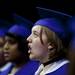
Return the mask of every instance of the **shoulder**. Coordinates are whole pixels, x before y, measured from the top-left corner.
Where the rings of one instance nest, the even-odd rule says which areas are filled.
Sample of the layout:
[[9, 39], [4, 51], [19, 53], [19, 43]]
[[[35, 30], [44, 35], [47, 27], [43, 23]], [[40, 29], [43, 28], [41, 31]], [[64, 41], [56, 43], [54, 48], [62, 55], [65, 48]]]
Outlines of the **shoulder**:
[[[45, 74], [50, 75], [48, 74], [53, 75], [68, 75], [66, 73], [68, 72], [69, 62], [68, 60], [60, 60], [62, 61], [58, 61], [55, 66], [54, 66], [52, 70], [50, 70]], [[50, 71], [50, 72], [49, 73], [49, 71]]]

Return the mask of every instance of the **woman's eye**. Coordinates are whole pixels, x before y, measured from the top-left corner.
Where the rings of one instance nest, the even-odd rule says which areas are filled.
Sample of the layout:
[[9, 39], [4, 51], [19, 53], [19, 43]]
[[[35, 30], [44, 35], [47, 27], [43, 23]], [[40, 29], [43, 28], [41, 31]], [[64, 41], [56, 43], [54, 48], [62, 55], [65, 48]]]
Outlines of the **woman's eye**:
[[11, 44], [15, 44], [16, 42], [17, 41], [12, 40], [7, 41]]
[[39, 34], [35, 32], [33, 34], [36, 38], [37, 36], [38, 38]]

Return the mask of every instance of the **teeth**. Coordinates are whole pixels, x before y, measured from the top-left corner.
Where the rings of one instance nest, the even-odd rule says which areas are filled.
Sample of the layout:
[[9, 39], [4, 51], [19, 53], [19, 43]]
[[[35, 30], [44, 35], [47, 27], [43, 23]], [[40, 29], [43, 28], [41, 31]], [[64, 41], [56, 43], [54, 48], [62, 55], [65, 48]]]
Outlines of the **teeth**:
[[28, 53], [32, 52], [30, 51], [29, 49]]
[[8, 52], [4, 52], [4, 56], [7, 56], [9, 53]]
[[4, 54], [4, 56], [8, 56], [8, 54]]

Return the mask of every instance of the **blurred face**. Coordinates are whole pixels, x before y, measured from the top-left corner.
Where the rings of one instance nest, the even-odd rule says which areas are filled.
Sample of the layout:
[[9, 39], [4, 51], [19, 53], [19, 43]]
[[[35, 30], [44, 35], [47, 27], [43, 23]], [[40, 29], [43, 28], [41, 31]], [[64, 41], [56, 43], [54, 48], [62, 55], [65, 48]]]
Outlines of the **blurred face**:
[[[32, 29], [32, 33], [31, 34], [27, 39], [27, 40], [29, 43], [28, 42], [29, 50], [30, 56], [29, 54], [30, 59], [33, 59], [41, 61], [46, 60], [48, 57], [49, 53], [48, 49], [49, 45], [47, 39], [47, 37], [44, 31], [43, 30], [41, 35], [41, 26], [37, 25], [38, 26], [34, 26]], [[42, 36], [43, 44], [41, 43], [40, 36]]]
[[2, 37], [0, 37], [0, 65], [3, 61], [4, 63], [4, 57], [3, 48], [5, 41], [6, 40]]
[[6, 43], [5, 41], [4, 50], [4, 55], [6, 60], [9, 61], [16, 61], [20, 56], [20, 52], [18, 50], [18, 44], [16, 40], [14, 38], [6, 36], [5, 39]]

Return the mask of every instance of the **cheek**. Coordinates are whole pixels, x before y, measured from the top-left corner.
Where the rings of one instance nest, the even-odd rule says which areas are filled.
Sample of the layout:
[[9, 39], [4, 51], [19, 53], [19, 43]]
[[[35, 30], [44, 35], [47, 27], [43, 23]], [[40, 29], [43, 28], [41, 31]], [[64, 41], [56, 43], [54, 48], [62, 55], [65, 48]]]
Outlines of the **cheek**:
[[40, 41], [38, 41], [34, 43], [34, 46], [32, 50], [33, 50], [33, 51], [36, 55], [40, 55], [40, 56], [45, 54], [47, 51], [47, 47], [43, 45], [42, 45]]
[[12, 46], [9, 52], [11, 54], [8, 54], [12, 57], [16, 57], [19, 53], [17, 46]]

